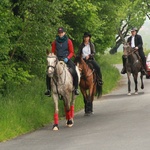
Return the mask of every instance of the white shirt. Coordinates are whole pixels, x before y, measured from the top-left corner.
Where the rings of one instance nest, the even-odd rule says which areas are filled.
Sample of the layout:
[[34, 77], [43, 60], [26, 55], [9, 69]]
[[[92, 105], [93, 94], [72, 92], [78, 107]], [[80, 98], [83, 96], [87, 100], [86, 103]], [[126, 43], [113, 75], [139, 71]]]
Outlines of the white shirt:
[[91, 49], [89, 44], [85, 45], [85, 46], [82, 50], [82, 57], [84, 58], [89, 55], [91, 54]]
[[131, 47], [134, 48], [135, 46], [135, 36], [132, 36], [131, 43]]

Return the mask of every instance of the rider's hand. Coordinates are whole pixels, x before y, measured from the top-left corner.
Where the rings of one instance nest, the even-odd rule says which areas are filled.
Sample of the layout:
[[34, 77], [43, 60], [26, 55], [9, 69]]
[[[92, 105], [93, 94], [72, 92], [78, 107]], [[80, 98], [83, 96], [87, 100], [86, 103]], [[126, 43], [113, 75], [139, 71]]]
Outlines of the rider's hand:
[[67, 63], [68, 62], [68, 58], [64, 58], [64, 62]]
[[89, 54], [87, 57], [86, 55], [86, 60], [90, 59], [89, 58]]
[[138, 47], [135, 47], [135, 50], [138, 50]]

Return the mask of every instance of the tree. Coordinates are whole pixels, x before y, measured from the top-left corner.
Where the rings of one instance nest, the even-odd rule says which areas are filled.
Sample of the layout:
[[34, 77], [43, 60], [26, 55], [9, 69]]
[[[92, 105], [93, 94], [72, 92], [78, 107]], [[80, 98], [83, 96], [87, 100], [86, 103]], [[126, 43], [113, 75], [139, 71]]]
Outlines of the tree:
[[124, 39], [128, 36], [128, 34], [129, 32], [132, 27], [137, 27], [139, 30], [140, 28], [143, 24], [146, 18], [145, 12], [143, 11], [143, 7], [145, 7], [145, 2], [144, 4], [142, 0], [137, 0], [133, 1], [130, 1], [127, 3], [126, 16], [120, 20], [120, 24], [118, 30], [117, 28], [117, 33], [115, 46], [112, 46], [111, 50], [110, 48], [110, 53], [113, 54], [117, 52], [118, 47], [122, 44], [122, 41], [120, 37], [121, 34]]

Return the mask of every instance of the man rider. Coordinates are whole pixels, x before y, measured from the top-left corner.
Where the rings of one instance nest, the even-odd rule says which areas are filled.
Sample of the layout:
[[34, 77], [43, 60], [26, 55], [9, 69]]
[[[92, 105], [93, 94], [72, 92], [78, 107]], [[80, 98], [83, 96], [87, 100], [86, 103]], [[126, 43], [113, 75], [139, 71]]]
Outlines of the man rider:
[[[146, 74], [146, 60], [145, 55], [143, 51], [143, 44], [142, 37], [138, 34], [137, 33], [138, 29], [137, 31], [137, 27], [136, 29], [135, 27], [131, 29], [131, 35], [127, 40], [127, 41], [131, 47], [138, 51], [140, 57], [141, 57], [143, 68], [142, 72], [144, 73], [142, 74]], [[122, 58], [123, 64], [123, 68], [121, 72], [121, 74], [125, 74], [126, 72], [125, 66], [126, 62], [126, 58], [123, 54]]]

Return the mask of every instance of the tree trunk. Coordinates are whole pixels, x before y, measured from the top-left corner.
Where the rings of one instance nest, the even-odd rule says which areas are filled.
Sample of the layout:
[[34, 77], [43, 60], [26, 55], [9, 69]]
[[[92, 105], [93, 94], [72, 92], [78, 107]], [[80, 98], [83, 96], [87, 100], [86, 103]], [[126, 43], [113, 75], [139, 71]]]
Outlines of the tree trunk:
[[120, 40], [118, 40], [115, 45], [115, 46], [111, 48], [109, 52], [110, 54], [114, 54], [118, 52], [117, 51], [119, 47], [122, 43], [122, 41]]

